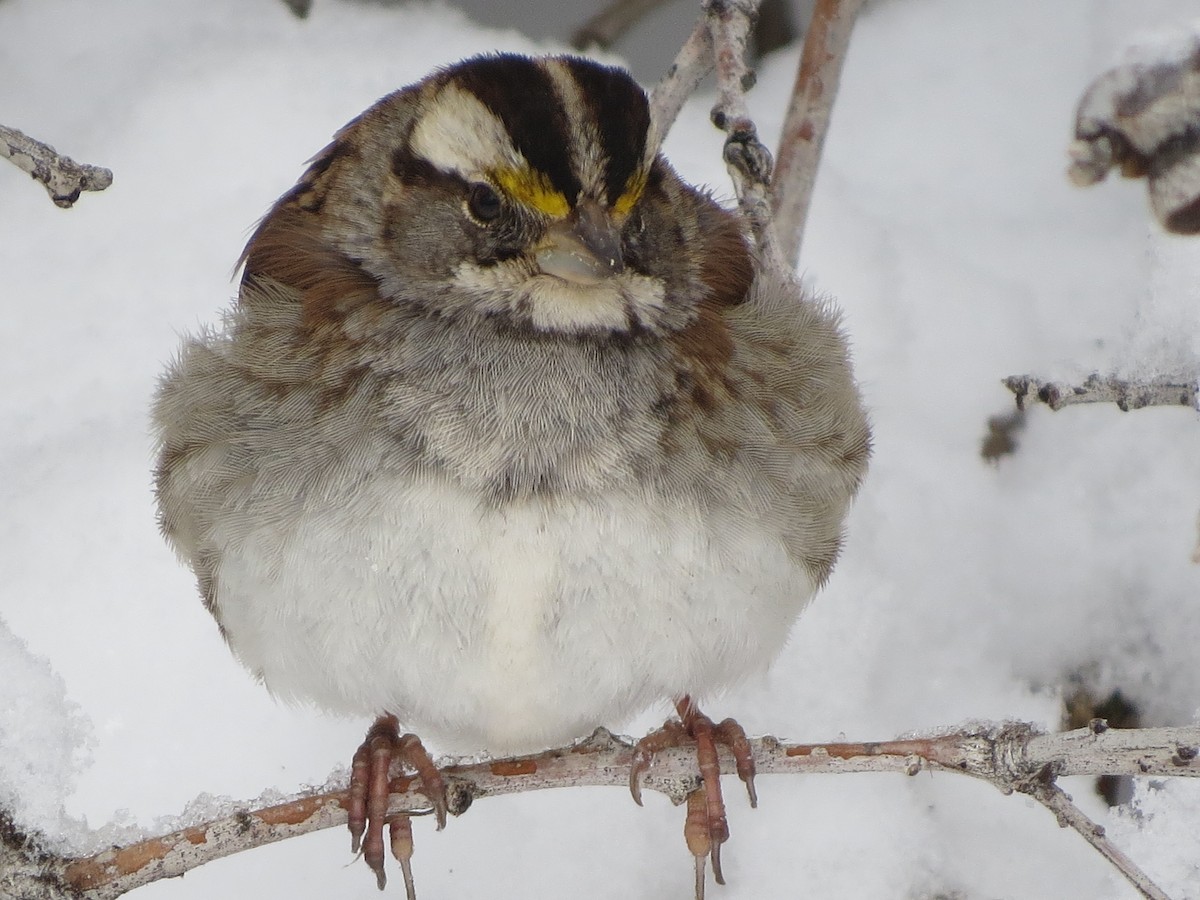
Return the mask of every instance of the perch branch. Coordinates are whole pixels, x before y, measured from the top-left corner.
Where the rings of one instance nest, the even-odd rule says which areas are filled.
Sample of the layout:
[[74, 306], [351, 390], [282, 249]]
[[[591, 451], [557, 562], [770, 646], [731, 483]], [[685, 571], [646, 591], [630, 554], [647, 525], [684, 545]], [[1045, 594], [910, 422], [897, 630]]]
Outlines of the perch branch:
[[1018, 408], [1023, 410], [1030, 401], [1044, 403], [1055, 411], [1069, 405], [1085, 403], [1115, 403], [1122, 412], [1149, 406], [1185, 406], [1198, 409], [1198, 382], [1183, 380], [1157, 380], [1141, 383], [1114, 377], [1103, 377], [1093, 373], [1080, 386], [1040, 380], [1030, 376], [1010, 376], [1004, 380], [1005, 386], [1014, 394]]
[[[913, 775], [923, 770], [954, 771], [986, 780], [1006, 792], [1029, 793], [1053, 810], [1061, 823], [1077, 829], [1150, 898], [1162, 898], [1147, 877], [1114, 848], [1096, 844], [1098, 827], [1050, 789], [1059, 775], [1108, 774], [1200, 776], [1200, 727], [1112, 730], [1096, 719], [1089, 728], [1047, 735], [1024, 723], [969, 727], [950, 733], [884, 742], [808, 744], [788, 744], [767, 736], [751, 742], [759, 774], [895, 772]], [[43, 900], [109, 900], [160, 878], [176, 876], [205, 863], [253, 847], [345, 823], [346, 790], [332, 790], [261, 809], [233, 811], [228, 817], [81, 859], [47, 857], [30, 840], [22, 865], [0, 865], [0, 893]], [[445, 766], [450, 811], [458, 816], [477, 799], [539, 789], [585, 786], [628, 786], [633, 742], [602, 730], [577, 745], [530, 756]], [[643, 779], [643, 787], [659, 791], [677, 804], [697, 787], [698, 779], [693, 751], [687, 746], [658, 753]], [[393, 769], [389, 814], [425, 810], [428, 805], [410, 774]], [[721, 750], [721, 770], [732, 773], [736, 767], [728, 752]], [[0, 848], [12, 852], [11, 841], [0, 840]]]
[[791, 98], [782, 129], [776, 167], [771, 189], [776, 212], [775, 226], [788, 261], [793, 268], [798, 262], [806, 220], [826, 135], [852, 30], [863, 0], [817, 0], [805, 39]]
[[101, 191], [110, 186], [113, 178], [111, 170], [91, 165], [77, 163], [69, 157], [60, 155], [50, 146], [34, 139], [15, 129], [0, 125], [0, 156], [7, 158], [18, 167], [43, 184], [55, 205], [61, 208], [70, 208], [79, 198], [82, 191]]

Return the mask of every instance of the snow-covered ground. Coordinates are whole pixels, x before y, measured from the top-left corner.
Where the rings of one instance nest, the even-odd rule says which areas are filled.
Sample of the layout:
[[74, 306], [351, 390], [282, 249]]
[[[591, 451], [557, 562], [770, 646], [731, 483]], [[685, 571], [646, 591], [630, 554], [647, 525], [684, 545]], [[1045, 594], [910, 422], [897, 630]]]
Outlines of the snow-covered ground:
[[[1191, 561], [1200, 509], [1200, 425], [1186, 408], [1122, 413], [1111, 407], [1032, 411], [1016, 454], [990, 466], [978, 454], [987, 418], [1010, 408], [1003, 375], [1193, 370], [1200, 346], [1200, 240], [1165, 237], [1151, 221], [1139, 183], [1074, 190], [1064, 177], [1066, 145], [1078, 93], [1141, 31], [1181, 26], [1196, 10], [1189, 0], [897, 0], [872, 7], [856, 31], [814, 204], [801, 268], [815, 286], [840, 298], [877, 432], [874, 466], [851, 519], [847, 552], [830, 585], [805, 615], [773, 673], [710, 706], [713, 715], [736, 714], [748, 729], [798, 740], [878, 739], [973, 719], [1023, 718], [1057, 728], [1065, 676], [1086, 669], [1101, 693], [1117, 687], [1140, 705], [1148, 724], [1190, 724], [1200, 706], [1200, 569]], [[115, 186], [64, 213], [12, 166], [0, 165], [0, 779], [0, 801], [73, 847], [83, 842], [79, 820], [152, 828], [203, 793], [246, 798], [324, 781], [358, 744], [366, 724], [279, 706], [230, 658], [185, 572], [156, 534], [150, 489], [149, 395], [181, 332], [215, 321], [232, 296], [231, 268], [252, 225], [335, 129], [379, 96], [441, 64], [484, 50], [557, 51], [565, 48], [479, 28], [448, 8], [415, 4], [395, 9], [325, 0], [301, 23], [275, 1], [9, 0], [0, 3], [0, 120], [115, 171]], [[1128, 898], [1134, 895], [1082, 841], [1030, 802], [951, 775], [763, 778], [756, 813], [732, 789], [724, 898]], [[622, 791], [591, 789], [483, 801], [440, 834], [418, 821], [415, 869], [422, 897], [689, 897], [691, 874], [678, 812], [656, 795], [639, 811]], [[379, 896], [342, 831], [283, 842], [141, 890], [139, 898]], [[1195, 785], [1176, 782], [1143, 793], [1144, 826], [1110, 820], [1111, 830], [1175, 898], [1200, 896], [1200, 798]], [[705, 96], [687, 106], [666, 147], [679, 170], [729, 195]], [[777, 131], [796, 58], [793, 50], [763, 64], [752, 106], [767, 137]], [[1107, 815], [1085, 781], [1067, 786], [1095, 817]], [[609, 723], [640, 734], [667, 714], [666, 705], [632, 723]]]

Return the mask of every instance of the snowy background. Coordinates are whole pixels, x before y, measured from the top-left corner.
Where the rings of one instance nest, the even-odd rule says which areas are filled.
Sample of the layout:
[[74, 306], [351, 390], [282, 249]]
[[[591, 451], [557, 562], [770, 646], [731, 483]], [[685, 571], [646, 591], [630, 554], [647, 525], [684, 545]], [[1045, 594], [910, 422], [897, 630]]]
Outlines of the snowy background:
[[[830, 585], [804, 616], [772, 674], [709, 706], [713, 716], [737, 715], [748, 730], [797, 740], [878, 739], [973, 719], [1022, 718], [1058, 728], [1065, 679], [1083, 670], [1100, 696], [1117, 687], [1141, 707], [1145, 724], [1191, 724], [1200, 706], [1200, 568], [1191, 562], [1200, 510], [1200, 426], [1187, 409], [1032, 411], [1016, 454], [990, 466], [979, 457], [987, 418], [1010, 408], [1002, 376], [1182, 370], [1200, 355], [1200, 239], [1167, 238], [1151, 223], [1140, 183], [1110, 183], [1082, 192], [1065, 180], [1066, 146], [1077, 95], [1135, 36], [1183, 25], [1196, 9], [1190, 0], [896, 0], [871, 7], [855, 34], [815, 199], [801, 268], [815, 287], [840, 298], [877, 434], [874, 466], [851, 518], [848, 550]], [[230, 270], [253, 224], [337, 128], [381, 95], [440, 65], [483, 50], [562, 51], [565, 47], [475, 25], [449, 7], [412, 4], [399, 9], [321, 0], [305, 23], [268, 0], [5, 0], [0, 3], [0, 120], [115, 172], [115, 186], [62, 212], [14, 166], [0, 165], [0, 803], [71, 847], [83, 846], [81, 821], [157, 827], [203, 793], [241, 798], [323, 782], [356, 748], [367, 724], [279, 706], [230, 658], [185, 572], [156, 534], [150, 487], [149, 396], [181, 333], [215, 321], [234, 293]], [[729, 885], [711, 897], [1070, 900], [1135, 896], [1083, 842], [1031, 802], [952, 775], [762, 778], [758, 812], [729, 784], [732, 837], [724, 855]], [[682, 814], [656, 795], [639, 811], [621, 790], [588, 789], [483, 801], [439, 835], [419, 820], [415, 869], [421, 897], [690, 897], [691, 865], [681, 839]], [[339, 829], [243, 854], [136, 893], [145, 900], [239, 896], [377, 898], [374, 881]], [[1175, 898], [1200, 896], [1200, 785], [1177, 782], [1141, 791], [1142, 831], [1129, 818], [1107, 820], [1113, 833]], [[666, 147], [684, 176], [729, 195], [708, 96], [687, 106]], [[798, 49], [765, 60], [751, 104], [769, 144], [774, 143]], [[1083, 780], [1067, 786], [1095, 817], [1108, 815]], [[666, 705], [631, 723], [608, 723], [639, 735], [667, 715]], [[676, 49], [663, 43], [660, 70]]]

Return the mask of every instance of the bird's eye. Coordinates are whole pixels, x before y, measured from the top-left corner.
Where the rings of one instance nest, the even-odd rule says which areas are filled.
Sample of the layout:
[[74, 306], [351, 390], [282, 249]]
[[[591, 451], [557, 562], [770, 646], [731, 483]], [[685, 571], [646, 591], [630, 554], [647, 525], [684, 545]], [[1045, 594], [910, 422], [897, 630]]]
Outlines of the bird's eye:
[[484, 183], [478, 182], [471, 185], [467, 203], [469, 211], [474, 218], [481, 222], [490, 222], [496, 219], [501, 214], [503, 207], [501, 198], [492, 187]]

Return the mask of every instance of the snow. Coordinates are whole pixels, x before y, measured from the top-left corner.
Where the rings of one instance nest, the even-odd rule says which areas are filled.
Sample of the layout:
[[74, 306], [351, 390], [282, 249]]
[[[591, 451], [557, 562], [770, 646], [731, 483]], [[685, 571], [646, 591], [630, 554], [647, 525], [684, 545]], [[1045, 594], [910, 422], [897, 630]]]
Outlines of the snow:
[[1195, 888], [1200, 876], [1200, 861], [1195, 853], [1180, 853], [1180, 848], [1195, 847], [1195, 833], [1188, 834], [1200, 814], [1200, 784], [1184, 779], [1142, 780], [1138, 783], [1132, 808], [1120, 810], [1108, 832], [1149, 870], [1153, 871], [1157, 884], [1171, 896], [1195, 896]]
[[[65, 802], [76, 781], [76, 773], [86, 764], [89, 735], [88, 723], [79, 710], [67, 697], [64, 683], [52, 670], [48, 662], [30, 654], [23, 642], [0, 621], [0, 808], [20, 810], [20, 820], [37, 824], [56, 836], [80, 836], [82, 825], [66, 816]], [[69, 847], [71, 843], [64, 841], [60, 846]]]
[[[800, 262], [810, 282], [842, 303], [877, 435], [873, 470], [852, 515], [846, 557], [768, 677], [731, 693], [711, 713], [737, 715], [749, 730], [799, 740], [878, 739], [978, 718], [1020, 718], [1057, 728], [1064, 679], [1083, 669], [1100, 696], [1118, 685], [1151, 724], [1189, 724], [1200, 706], [1200, 569], [1191, 561], [1200, 509], [1200, 428], [1188, 409], [1031, 411], [1016, 454], [989, 465], [978, 456], [987, 418], [1010, 408], [1004, 375], [1196, 371], [1200, 243], [1164, 235], [1150, 220], [1141, 183], [1112, 181], [1084, 192], [1068, 185], [1065, 152], [1079, 95], [1138, 31], [1173, 29], [1195, 13], [1187, 0], [1013, 0], [896, 0], [870, 6], [855, 35]], [[155, 532], [146, 410], [155, 379], [183, 332], [216, 321], [234, 292], [229, 273], [251, 226], [341, 124], [381, 95], [437, 66], [483, 50], [557, 51], [565, 48], [475, 26], [448, 7], [322, 2], [300, 23], [280, 3], [10, 0], [0, 4], [0, 119], [115, 172], [115, 186], [63, 213], [15, 167], [0, 164], [0, 272], [6, 298], [0, 341], [0, 663], [0, 802], [13, 803], [21, 821], [76, 849], [167, 825], [159, 816], [201, 816], [269, 789], [288, 794], [344, 765], [368, 724], [277, 705], [228, 655], [190, 580]], [[1033, 803], [954, 776], [764, 778], [755, 812], [731, 789], [724, 897], [1126, 899], [1135, 895], [1083, 842]], [[415, 872], [422, 897], [579, 896], [689, 897], [691, 874], [679, 812], [655, 796], [639, 811], [621, 791], [586, 789], [483, 801], [440, 834], [418, 821]], [[145, 900], [239, 895], [377, 897], [373, 880], [338, 831], [279, 843], [141, 890]], [[1176, 897], [1200, 897], [1196, 785], [1140, 786], [1140, 815], [1115, 818], [1111, 832]], [[678, 170], [729, 195], [705, 96], [688, 104], [666, 147]], [[797, 51], [764, 62], [751, 105], [769, 142], [777, 133]], [[1086, 781], [1067, 785], [1092, 816], [1106, 816]], [[665, 705], [624, 727], [639, 734], [666, 716]]]

